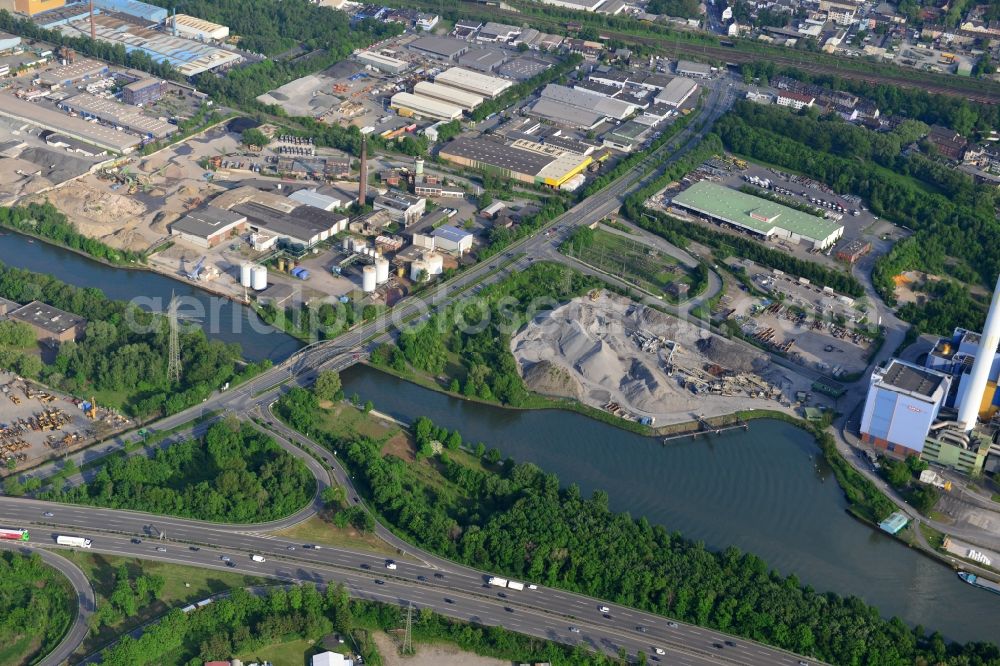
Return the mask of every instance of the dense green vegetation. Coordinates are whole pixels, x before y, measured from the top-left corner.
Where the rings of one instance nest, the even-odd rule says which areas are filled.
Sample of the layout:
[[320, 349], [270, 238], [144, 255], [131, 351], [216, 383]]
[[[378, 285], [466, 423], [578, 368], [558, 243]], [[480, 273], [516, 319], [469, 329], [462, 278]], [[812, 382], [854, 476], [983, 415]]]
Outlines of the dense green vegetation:
[[585, 593], [750, 638], [840, 664], [986, 664], [1000, 659], [1000, 649], [989, 644], [949, 645], [938, 635], [926, 636], [922, 629], [912, 630], [897, 619], [886, 621], [859, 599], [819, 593], [771, 570], [758, 558], [731, 548], [717, 554], [660, 526], [609, 511], [607, 494], [599, 491], [584, 499], [576, 486], [560, 489], [559, 479], [531, 464], [500, 463], [499, 451], [483, 452], [481, 464], [472, 466], [452, 459], [446, 450], [430, 463], [437, 481], [427, 481], [427, 472], [382, 451], [383, 442], [361, 437], [344, 439], [323, 430], [313, 435], [327, 447], [341, 451], [364, 492], [385, 521], [406, 538], [446, 557], [525, 580]]
[[327, 302], [311, 304], [303, 301], [280, 309], [269, 303], [257, 306], [256, 311], [263, 321], [294, 336], [304, 340], [311, 341], [334, 338], [350, 328], [358, 322], [369, 321], [378, 315], [380, 307], [370, 303], [362, 306], [355, 301], [347, 304], [338, 302], [331, 303]]
[[373, 364], [405, 373], [407, 364], [418, 370], [437, 376], [445, 371], [449, 355], [460, 360], [462, 376], [452, 376], [457, 386], [465, 395], [512, 405], [523, 405], [528, 398], [528, 392], [518, 372], [516, 361], [509, 349], [510, 335], [541, 311], [602, 285], [600, 281], [558, 264], [535, 263], [526, 270], [484, 288], [476, 300], [451, 307], [445, 315], [435, 316], [419, 326], [405, 328], [400, 335], [398, 348], [386, 345], [376, 349], [371, 358]]
[[26, 555], [7, 550], [0, 550], [0, 663], [11, 664], [33, 663], [39, 656], [46, 654], [54, 648], [69, 629], [76, 612], [76, 597], [66, 579], [56, 570], [44, 564], [37, 554]]
[[239, 345], [210, 341], [202, 330], [183, 328], [180, 337], [180, 353], [184, 363], [180, 382], [172, 385], [167, 378], [168, 323], [165, 317], [148, 313], [128, 303], [109, 299], [99, 289], [74, 287], [48, 275], [0, 265], [0, 296], [22, 303], [38, 300], [83, 317], [89, 322], [82, 341], [62, 343], [53, 362], [45, 366], [37, 355], [11, 349], [0, 349], [0, 367], [12, 368], [24, 375], [77, 395], [89, 395], [94, 391], [115, 399], [119, 406], [138, 416], [175, 413], [200, 401], [226, 382], [239, 382], [270, 365], [269, 361], [241, 366]]
[[264, 522], [288, 516], [307, 504], [315, 492], [315, 481], [303, 463], [286, 452], [269, 437], [250, 426], [237, 422], [216, 422], [201, 439], [189, 439], [158, 450], [151, 456], [115, 457], [99, 469], [93, 481], [67, 490], [55, 489], [42, 493], [41, 498], [56, 501], [128, 509], [228, 523]]
[[695, 0], [651, 0], [647, 8], [650, 13], [686, 18], [694, 18], [699, 17], [699, 3]]
[[[230, 596], [191, 613], [172, 610], [161, 622], [149, 627], [138, 640], [126, 635], [117, 645], [102, 653], [105, 666], [144, 666], [148, 664], [181, 664], [199, 666], [207, 660], [229, 659], [233, 654], [251, 654], [271, 644], [297, 637], [318, 641], [334, 631], [353, 637], [367, 665], [378, 666], [383, 663], [370, 638], [370, 632], [397, 630], [405, 623], [404, 613], [398, 606], [349, 599], [344, 587], [331, 585], [322, 592], [309, 582], [300, 586], [272, 590], [263, 596], [255, 596], [242, 589], [233, 590]], [[609, 666], [615, 661], [580, 648], [574, 648], [513, 633], [500, 627], [487, 627], [454, 621], [435, 614], [428, 609], [422, 609], [413, 616], [412, 635], [414, 643], [446, 642], [455, 644], [462, 649], [517, 662], [549, 662], [556, 666]]]
[[116, 264], [134, 263], [138, 261], [145, 261], [145, 257], [141, 253], [113, 248], [100, 241], [86, 236], [78, 232], [75, 226], [54, 206], [47, 201], [43, 204], [31, 203], [24, 206], [5, 207], [0, 210], [0, 226], [5, 226], [29, 234], [37, 236], [71, 249], [79, 251], [101, 260]]
[[128, 567], [122, 563], [115, 571], [113, 589], [108, 597], [98, 602], [97, 608], [91, 621], [94, 628], [116, 625], [125, 619], [136, 616], [142, 607], [156, 601], [163, 589], [165, 582], [162, 576], [141, 574], [134, 576], [130, 576]]
[[919, 511], [925, 514], [931, 510], [939, 498], [938, 492], [934, 487], [916, 482], [920, 473], [929, 467], [928, 463], [915, 456], [908, 456], [905, 461], [885, 457], [881, 459], [881, 474], [885, 480], [904, 496], [907, 502]]

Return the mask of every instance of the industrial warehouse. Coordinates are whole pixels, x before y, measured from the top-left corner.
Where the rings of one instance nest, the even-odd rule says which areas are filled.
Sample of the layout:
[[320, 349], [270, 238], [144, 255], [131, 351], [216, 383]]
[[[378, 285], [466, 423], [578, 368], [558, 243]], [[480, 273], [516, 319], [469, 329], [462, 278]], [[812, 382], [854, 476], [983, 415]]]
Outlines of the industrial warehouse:
[[498, 171], [503, 175], [521, 182], [546, 185], [564, 189], [578, 185], [577, 180], [582, 180], [582, 173], [592, 161], [591, 157], [522, 139], [507, 144], [497, 138], [485, 138], [475, 139], [463, 137], [449, 142], [440, 151], [441, 158], [453, 163], [472, 168]]
[[437, 75], [434, 80], [436, 84], [441, 84], [462, 90], [491, 99], [495, 98], [514, 85], [512, 81], [489, 75], [476, 72], [458, 67], [452, 67]]
[[764, 239], [780, 238], [796, 243], [804, 241], [811, 244], [814, 249], [824, 250], [830, 247], [843, 235], [844, 227], [838, 223], [767, 200], [707, 181], [703, 179], [672, 198], [671, 203], [674, 207], [705, 217], [718, 223], [727, 224]]

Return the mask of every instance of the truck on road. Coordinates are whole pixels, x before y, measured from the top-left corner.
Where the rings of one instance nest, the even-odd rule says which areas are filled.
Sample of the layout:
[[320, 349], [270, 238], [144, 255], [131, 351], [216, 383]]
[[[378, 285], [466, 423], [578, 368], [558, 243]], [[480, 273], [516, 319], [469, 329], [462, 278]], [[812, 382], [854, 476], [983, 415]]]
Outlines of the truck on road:
[[493, 586], [503, 587], [507, 587], [508, 582], [506, 578], [495, 577], [490, 577], [488, 583]]
[[92, 543], [90, 539], [80, 537], [61, 535], [56, 536], [56, 543], [60, 545], [70, 546], [84, 548], [91, 548]]
[[524, 589], [525, 585], [521, 582], [510, 580], [506, 586], [511, 589], [517, 590], [519, 591]]
[[29, 533], [27, 530], [19, 529], [12, 529], [0, 528], [0, 539], [7, 540], [29, 541]]

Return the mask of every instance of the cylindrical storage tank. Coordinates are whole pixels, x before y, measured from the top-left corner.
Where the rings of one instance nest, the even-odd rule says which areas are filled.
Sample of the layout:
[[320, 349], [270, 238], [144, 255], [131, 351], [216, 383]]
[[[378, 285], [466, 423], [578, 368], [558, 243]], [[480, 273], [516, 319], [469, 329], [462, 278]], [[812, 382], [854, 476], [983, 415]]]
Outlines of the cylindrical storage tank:
[[427, 265], [427, 270], [429, 275], [437, 275], [443, 273], [443, 258], [440, 254], [436, 253], [428, 253], [423, 257]]
[[415, 161], [415, 174], [418, 176], [423, 175], [424, 171], [424, 160], [418, 157]]
[[267, 268], [262, 265], [256, 265], [251, 268], [252, 288], [257, 291], [261, 291], [267, 288]]
[[424, 279], [426, 279], [428, 272], [429, 274], [427, 263], [423, 260], [417, 260], [412, 262], [410, 272], [410, 280], [414, 282], [420, 281], [421, 273], [425, 273]]
[[248, 263], [243, 263], [240, 267], [240, 285], [249, 289], [252, 285], [252, 265]]
[[350, 237], [345, 237], [342, 242], [342, 250], [345, 252], [349, 252], [351, 248], [350, 249], [350, 244], [351, 240]]
[[376, 270], [374, 266], [370, 265], [363, 266], [363, 280], [362, 287], [364, 292], [370, 293], [375, 291], [377, 282], [376, 277]]
[[376, 280], [377, 284], [382, 284], [389, 280], [389, 261], [381, 257], [375, 258]]
[[405, 273], [405, 269], [402, 265], [397, 268], [397, 276], [401, 278], [404, 277]]
[[285, 272], [286, 268], [285, 258], [279, 258], [278, 261], [278, 270], [281, 272]]

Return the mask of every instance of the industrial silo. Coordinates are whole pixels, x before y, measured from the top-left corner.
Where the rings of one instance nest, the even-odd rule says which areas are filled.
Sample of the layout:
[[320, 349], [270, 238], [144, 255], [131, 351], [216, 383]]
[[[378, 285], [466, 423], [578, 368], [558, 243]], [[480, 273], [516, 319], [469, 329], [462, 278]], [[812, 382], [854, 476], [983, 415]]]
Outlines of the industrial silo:
[[364, 292], [371, 293], [375, 291], [377, 282], [376, 275], [376, 268], [372, 265], [367, 265], [363, 267], [363, 278], [362, 287]]
[[251, 270], [252, 290], [261, 291], [267, 288], [267, 268], [262, 265], [254, 265]]
[[377, 284], [382, 284], [389, 280], [389, 262], [387, 259], [380, 257], [376, 257], [374, 265], [376, 270], [376, 280]]
[[242, 287], [249, 288], [252, 286], [252, 265], [248, 263], [243, 263], [240, 267], [240, 283]]

